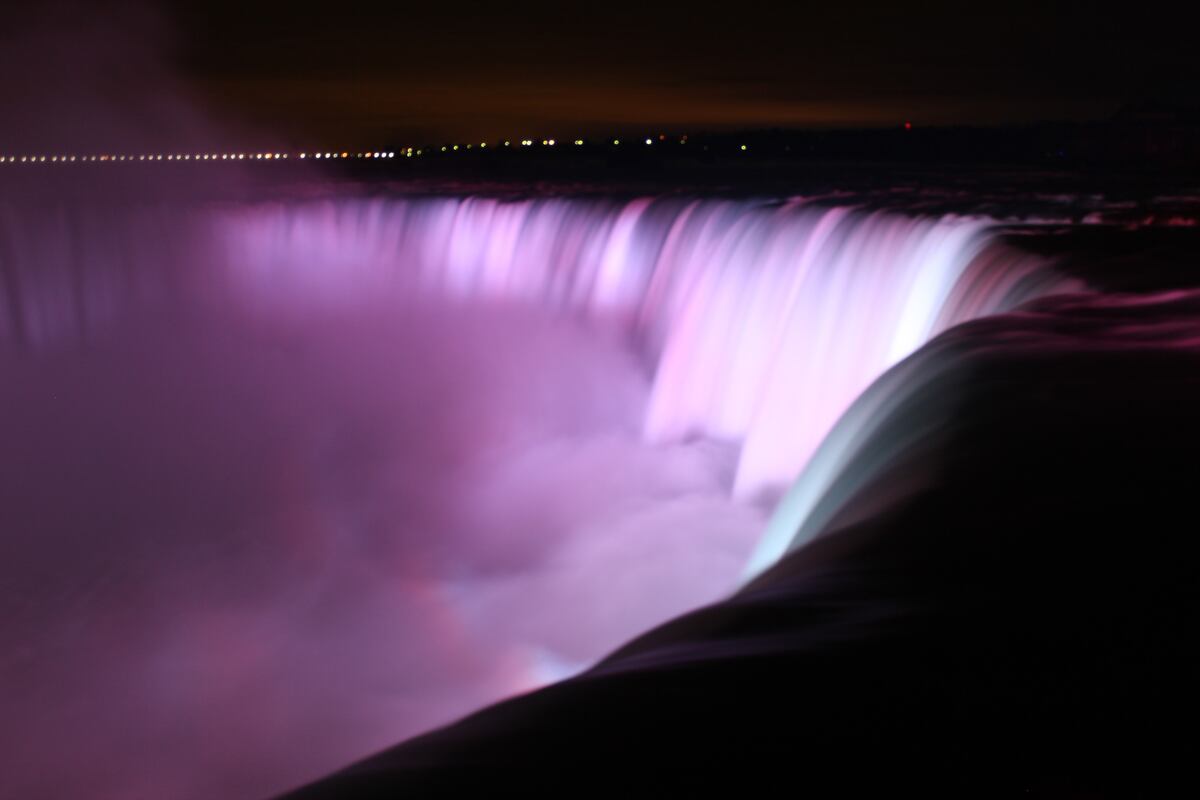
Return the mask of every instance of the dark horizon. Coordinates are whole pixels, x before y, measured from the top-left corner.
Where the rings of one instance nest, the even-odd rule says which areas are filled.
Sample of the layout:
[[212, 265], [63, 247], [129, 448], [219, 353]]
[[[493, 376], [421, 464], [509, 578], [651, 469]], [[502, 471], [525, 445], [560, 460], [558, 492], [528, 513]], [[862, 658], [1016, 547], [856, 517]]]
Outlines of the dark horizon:
[[[1003, 9], [969, 9], [947, 2], [890, 5], [870, 2], [779, 10], [762, 3], [576, 8], [540, 2], [503, 6], [467, 3], [445, 8], [361, 2], [349, 10], [311, 2], [259, 2], [250, 7], [225, 0], [140, 0], [105, 3], [16, 4], [0, 46], [16, 55], [0, 62], [6, 73], [38, 76], [0, 90], [11, 119], [0, 135], [9, 140], [31, 130], [53, 130], [59, 142], [93, 131], [61, 116], [59, 109], [86, 101], [121, 117], [168, 147], [185, 135], [162, 121], [164, 103], [181, 106], [222, 131], [212, 137], [273, 146], [362, 148], [383, 141], [493, 140], [526, 136], [590, 136], [647, 130], [716, 131], [778, 127], [806, 129], [960, 125], [1010, 125], [1044, 121], [1095, 121], [1109, 118], [1125, 105], [1150, 99], [1195, 102], [1200, 61], [1173, 20], [1146, 8], [1136, 19], [1102, 13], [1082, 4], [1009, 3]], [[200, 123], [178, 125], [193, 134]]]

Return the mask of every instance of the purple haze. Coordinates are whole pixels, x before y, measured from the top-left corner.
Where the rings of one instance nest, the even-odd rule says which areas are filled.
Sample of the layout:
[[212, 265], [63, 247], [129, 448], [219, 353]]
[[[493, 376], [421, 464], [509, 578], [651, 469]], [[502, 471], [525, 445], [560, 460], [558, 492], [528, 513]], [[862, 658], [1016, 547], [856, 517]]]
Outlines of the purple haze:
[[[159, 318], [126, 322], [86, 347], [31, 358], [11, 353], [0, 360], [7, 390], [0, 399], [0, 508], [4, 661], [0, 673], [11, 762], [0, 788], [3, 796], [252, 796], [277, 790], [482, 704], [562, 676], [644, 628], [731, 589], [762, 521], [759, 512], [728, 500], [729, 450], [700, 442], [653, 448], [639, 441], [637, 425], [646, 379], [627, 354], [569, 324], [532, 313], [478, 308], [417, 311], [402, 320], [371, 311], [313, 316], [301, 324], [260, 325], [228, 318], [168, 326]], [[71, 769], [55, 768], [68, 752]]]

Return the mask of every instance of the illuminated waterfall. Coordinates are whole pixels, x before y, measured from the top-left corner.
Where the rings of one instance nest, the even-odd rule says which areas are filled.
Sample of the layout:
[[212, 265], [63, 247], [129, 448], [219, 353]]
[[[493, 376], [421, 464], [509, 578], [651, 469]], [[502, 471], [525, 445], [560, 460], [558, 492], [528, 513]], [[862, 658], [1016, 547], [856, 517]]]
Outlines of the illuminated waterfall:
[[650, 441], [672, 441], [700, 435], [742, 445], [734, 489], [739, 497], [778, 492], [792, 482], [841, 413], [882, 372], [942, 330], [962, 321], [1008, 309], [1047, 290], [1059, 280], [1042, 261], [999, 244], [987, 219], [958, 217], [924, 218], [791, 201], [640, 199], [624, 203], [584, 199], [506, 200], [440, 199], [317, 202], [288, 208], [262, 207], [231, 217], [225, 231], [235, 277], [263, 303], [292, 307], [346, 299], [347, 293], [432, 291], [454, 297], [529, 303], [624, 326], [653, 368], [653, 389], [643, 428]]
[[230, 302], [260, 313], [285, 313], [370, 299], [436, 295], [463, 300], [533, 304], [622, 329], [653, 371], [653, 388], [643, 423], [650, 442], [698, 436], [741, 443], [734, 494], [746, 498], [777, 495], [794, 480], [840, 415], [875, 378], [938, 332], [958, 322], [1008, 309], [1051, 288], [1058, 279], [1043, 262], [1000, 243], [987, 219], [948, 216], [932, 218], [790, 201], [572, 198], [526, 199], [424, 197], [392, 199], [336, 199], [151, 211], [42, 214], [34, 231], [13, 210], [0, 209], [0, 329], [10, 343], [37, 348], [86, 336], [129, 308], [165, 303]]
[[[899, 463], [907, 482], [923, 477], [902, 458], [934, 441], [957, 397], [941, 379], [957, 329], [926, 344], [939, 331], [1057, 289], [1062, 281], [1045, 261], [1012, 248], [987, 218], [917, 216], [792, 200], [419, 197], [302, 199], [221, 202], [0, 200], [0, 488], [2, 644], [13, 657], [0, 664], [0, 699], [13, 740], [51, 742], [4, 777], [16, 797], [93, 795], [263, 797], [492, 702], [578, 672], [641, 632], [719, 599], [796, 547], [870, 510], [849, 503]], [[63, 752], [83, 754], [70, 771], [55, 770]]]

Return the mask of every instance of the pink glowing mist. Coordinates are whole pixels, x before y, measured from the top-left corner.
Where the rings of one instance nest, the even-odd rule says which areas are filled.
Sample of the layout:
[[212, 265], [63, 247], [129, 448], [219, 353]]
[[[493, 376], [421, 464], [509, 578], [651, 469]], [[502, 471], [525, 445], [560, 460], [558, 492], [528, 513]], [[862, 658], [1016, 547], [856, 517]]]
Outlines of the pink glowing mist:
[[728, 451], [702, 442], [650, 449], [636, 435], [646, 379], [628, 354], [567, 324], [531, 313], [480, 309], [415, 309], [401, 318], [359, 306], [350, 314], [311, 315], [301, 323], [264, 325], [227, 317], [167, 326], [160, 316], [123, 322], [86, 347], [2, 360], [6, 389], [0, 407], [5, 454], [0, 471], [5, 659], [0, 669], [9, 762], [0, 796], [254, 796], [269, 793], [488, 702], [565, 675], [644, 627], [714, 598], [731, 585], [762, 523], [759, 511], [728, 502]]

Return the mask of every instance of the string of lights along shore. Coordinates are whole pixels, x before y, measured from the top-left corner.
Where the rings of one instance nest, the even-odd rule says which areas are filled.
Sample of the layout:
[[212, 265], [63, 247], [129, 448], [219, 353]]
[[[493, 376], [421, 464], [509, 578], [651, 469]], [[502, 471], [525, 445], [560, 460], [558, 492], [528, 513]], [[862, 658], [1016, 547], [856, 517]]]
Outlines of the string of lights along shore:
[[[16, 154], [0, 153], [0, 165], [24, 164], [29, 165], [51, 165], [93, 163], [108, 163], [247, 162], [278, 162], [304, 160], [389, 160], [418, 157], [435, 154], [502, 148], [554, 147], [567, 144], [554, 138], [538, 139], [524, 139], [493, 142], [459, 143], [420, 147], [406, 147], [396, 150], [353, 152], [344, 150], [289, 152], [180, 152], [77, 154], [50, 153], [44, 154]], [[666, 144], [687, 145], [688, 135], [670, 136], [660, 134], [650, 137], [629, 139], [613, 138], [587, 140], [580, 138], [570, 140], [570, 144], [579, 147], [587, 145], [608, 147], [635, 146], [652, 146]], [[749, 149], [747, 144], [734, 144], [728, 149], [745, 152]]]

